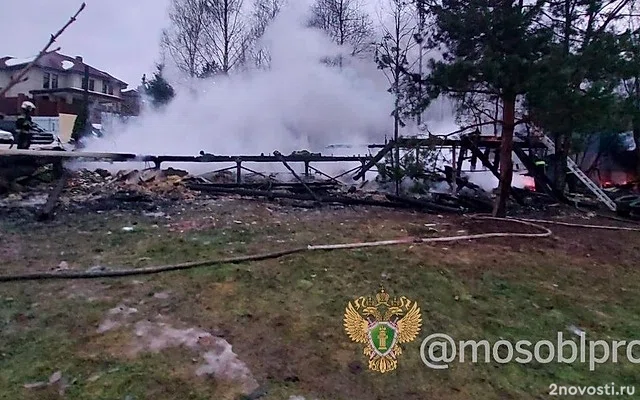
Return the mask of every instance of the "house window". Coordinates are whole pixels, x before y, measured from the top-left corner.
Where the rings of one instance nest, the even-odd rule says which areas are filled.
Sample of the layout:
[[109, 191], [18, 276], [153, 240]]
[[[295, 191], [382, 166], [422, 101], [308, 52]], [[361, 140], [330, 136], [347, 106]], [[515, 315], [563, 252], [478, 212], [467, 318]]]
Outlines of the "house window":
[[58, 75], [56, 74], [52, 74], [51, 77], [51, 88], [53, 89], [57, 89], [58, 87]]
[[102, 93], [106, 94], [113, 95], [113, 86], [107, 81], [103, 81], [102, 89]]
[[44, 73], [43, 78], [43, 88], [45, 89], [49, 89], [50, 87], [50, 73]]
[[[88, 90], [90, 91], [94, 91], [95, 84], [95, 80], [93, 79], [89, 79], [88, 82]], [[83, 78], [82, 89], [86, 89], [86, 82]]]

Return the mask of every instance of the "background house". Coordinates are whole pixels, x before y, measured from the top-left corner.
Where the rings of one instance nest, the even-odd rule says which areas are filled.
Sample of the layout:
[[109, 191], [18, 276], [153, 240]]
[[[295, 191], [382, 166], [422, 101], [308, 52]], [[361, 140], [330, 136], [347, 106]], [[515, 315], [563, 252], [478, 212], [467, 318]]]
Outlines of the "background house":
[[[86, 68], [88, 72], [89, 122], [100, 125], [103, 113], [138, 115], [136, 92], [126, 91], [127, 84], [107, 73], [85, 63], [81, 56], [71, 57], [54, 51], [42, 57], [28, 73], [26, 81], [19, 83], [10, 89], [4, 98], [0, 98], [0, 112], [9, 115], [19, 114], [21, 103], [26, 100], [32, 101], [36, 106], [35, 117], [57, 117], [59, 134], [63, 140], [70, 138], [72, 128], [76, 117], [82, 108], [85, 91], [84, 77]], [[18, 59], [3, 56], [0, 60], [0, 89], [9, 83], [13, 75], [25, 68], [32, 59]]]

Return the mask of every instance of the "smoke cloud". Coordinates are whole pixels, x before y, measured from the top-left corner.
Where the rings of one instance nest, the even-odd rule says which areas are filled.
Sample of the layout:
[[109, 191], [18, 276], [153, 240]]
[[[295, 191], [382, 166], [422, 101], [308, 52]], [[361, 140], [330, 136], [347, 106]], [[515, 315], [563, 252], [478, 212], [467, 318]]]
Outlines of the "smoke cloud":
[[266, 154], [278, 150], [284, 153], [302, 149], [318, 151], [333, 143], [362, 143], [382, 141], [393, 125], [390, 113], [393, 108], [393, 97], [386, 91], [388, 84], [372, 62], [354, 61], [341, 70], [322, 63], [321, 59], [339, 54], [343, 51], [320, 31], [305, 27], [307, 7], [293, 4], [284, 8], [268, 28], [263, 39], [273, 58], [270, 70], [254, 70], [197, 82], [196, 93], [181, 86], [176, 87], [178, 93], [164, 111], [147, 111], [133, 123], [120, 126], [106, 139], [88, 143], [87, 151], [117, 151], [141, 154], [169, 154], [192, 155], [202, 150], [215, 154]]

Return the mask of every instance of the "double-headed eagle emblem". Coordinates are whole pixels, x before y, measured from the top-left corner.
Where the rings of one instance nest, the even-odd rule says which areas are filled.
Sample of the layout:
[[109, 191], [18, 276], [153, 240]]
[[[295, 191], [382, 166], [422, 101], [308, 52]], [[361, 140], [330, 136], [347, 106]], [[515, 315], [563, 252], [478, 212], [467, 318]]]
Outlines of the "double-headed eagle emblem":
[[382, 288], [375, 298], [361, 296], [347, 306], [344, 318], [344, 325], [346, 332], [353, 342], [366, 344], [363, 353], [369, 360], [369, 369], [383, 373], [397, 369], [397, 357], [403, 352], [398, 344], [412, 342], [418, 335], [422, 322], [420, 309], [417, 304], [403, 296], [399, 298], [393, 298]]

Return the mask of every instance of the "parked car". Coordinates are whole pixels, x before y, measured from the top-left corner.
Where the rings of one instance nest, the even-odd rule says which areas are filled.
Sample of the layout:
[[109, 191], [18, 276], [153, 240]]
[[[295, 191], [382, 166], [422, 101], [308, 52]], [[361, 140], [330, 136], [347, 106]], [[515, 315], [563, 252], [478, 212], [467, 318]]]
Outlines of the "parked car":
[[[59, 138], [55, 133], [48, 132], [35, 124], [31, 132], [31, 148], [36, 149], [44, 149], [65, 148]], [[0, 142], [1, 148], [9, 148], [13, 146], [17, 138], [16, 121], [18, 117], [13, 116], [0, 119]]]
[[13, 144], [14, 140], [13, 134], [10, 132], [3, 130], [0, 129], [0, 144]]

